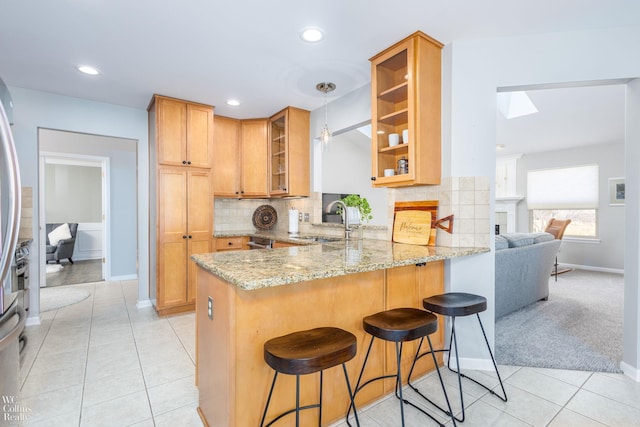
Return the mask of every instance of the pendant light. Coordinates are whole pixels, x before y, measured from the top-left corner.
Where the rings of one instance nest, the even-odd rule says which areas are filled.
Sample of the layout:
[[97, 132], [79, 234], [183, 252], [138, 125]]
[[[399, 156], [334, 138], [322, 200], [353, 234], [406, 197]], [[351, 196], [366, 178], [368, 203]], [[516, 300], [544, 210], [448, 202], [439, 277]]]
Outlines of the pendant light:
[[325, 107], [325, 124], [320, 136], [323, 152], [328, 150], [332, 135], [328, 127], [328, 122], [327, 99], [327, 93], [335, 90], [336, 86], [334, 83], [328, 82], [321, 82], [316, 85], [317, 90], [324, 93]]

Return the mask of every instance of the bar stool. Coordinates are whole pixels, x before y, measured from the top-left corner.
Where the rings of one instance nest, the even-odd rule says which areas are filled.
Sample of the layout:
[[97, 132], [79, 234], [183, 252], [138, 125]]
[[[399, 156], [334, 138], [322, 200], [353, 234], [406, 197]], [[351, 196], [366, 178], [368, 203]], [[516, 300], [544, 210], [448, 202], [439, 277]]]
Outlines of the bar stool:
[[[427, 354], [427, 352], [419, 355], [417, 351], [409, 376], [408, 382], [412, 389], [443, 412], [461, 422], [465, 421], [465, 411], [462, 390], [462, 385], [461, 378], [465, 378], [470, 380], [482, 387], [505, 402], [507, 402], [506, 392], [487, 338], [479, 313], [485, 311], [487, 305], [486, 298], [478, 295], [466, 293], [454, 292], [432, 296], [424, 299], [423, 304], [424, 308], [430, 312], [451, 317], [451, 333], [448, 349], [435, 350], [435, 352], [448, 352], [448, 357], [447, 368], [451, 371], [456, 373], [458, 377], [458, 383], [460, 395], [460, 401], [462, 409], [462, 418], [453, 417], [452, 413], [441, 407], [422, 394], [411, 382], [411, 375], [416, 362], [420, 358]], [[468, 316], [476, 314], [482, 333], [501, 387], [503, 396], [501, 396], [487, 386], [468, 376], [460, 372], [458, 352], [458, 346], [456, 338], [455, 325], [455, 321], [456, 317]], [[455, 348], [456, 370], [452, 369], [450, 365], [452, 343]]]
[[[363, 387], [375, 381], [386, 378], [396, 378], [395, 394], [400, 402], [402, 425], [405, 426], [404, 415], [404, 403], [409, 404], [432, 419], [441, 426], [445, 426], [433, 416], [411, 402], [403, 398], [401, 367], [402, 346], [404, 342], [421, 339], [418, 348], [418, 352], [426, 336], [435, 366], [450, 413], [452, 413], [442, 378], [439, 371], [429, 335], [437, 331], [438, 324], [436, 316], [423, 310], [411, 308], [398, 308], [377, 313], [363, 318], [363, 326], [365, 331], [370, 334], [371, 338], [359, 377], [354, 392], [354, 398]], [[395, 374], [385, 375], [373, 378], [360, 385], [369, 355], [375, 338], [395, 343], [396, 353], [397, 370]], [[348, 416], [351, 410], [351, 406], [347, 413], [347, 424], [351, 426], [348, 420]], [[453, 425], [456, 425], [454, 417], [452, 416]]]
[[[322, 426], [322, 404], [323, 370], [342, 364], [344, 374], [351, 403], [349, 407], [353, 406], [357, 425], [360, 426], [345, 363], [350, 360], [356, 355], [357, 345], [356, 337], [351, 333], [338, 328], [330, 327], [322, 327], [309, 330], [296, 332], [268, 340], [264, 345], [264, 358], [267, 364], [275, 371], [269, 394], [260, 425], [265, 427], [270, 426], [283, 417], [294, 412], [296, 413], [296, 426], [299, 426], [300, 410], [319, 408], [318, 426]], [[296, 375], [296, 407], [281, 414], [272, 420], [265, 426], [265, 420], [277, 377], [279, 373]], [[300, 407], [300, 375], [311, 374], [319, 371], [320, 376], [319, 403]]]

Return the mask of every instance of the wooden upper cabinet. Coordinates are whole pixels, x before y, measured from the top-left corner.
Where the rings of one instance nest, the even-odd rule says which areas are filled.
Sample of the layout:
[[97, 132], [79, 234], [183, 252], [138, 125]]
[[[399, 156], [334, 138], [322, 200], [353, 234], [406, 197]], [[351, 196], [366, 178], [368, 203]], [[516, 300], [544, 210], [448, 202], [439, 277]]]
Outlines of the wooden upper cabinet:
[[[442, 44], [423, 33], [418, 31], [370, 59], [372, 78], [372, 183], [373, 187], [397, 187], [417, 185], [439, 184], [441, 177], [441, 54]], [[401, 144], [390, 146], [389, 134], [398, 134]], [[385, 169], [393, 169], [396, 173], [392, 176], [384, 176]], [[398, 168], [405, 161], [409, 170]]]
[[240, 197], [240, 132], [241, 131], [240, 120], [221, 116], [215, 116], [213, 151], [214, 154], [213, 165], [214, 195], [221, 197]]
[[[156, 160], [158, 164], [173, 166], [189, 166], [205, 168], [211, 168], [212, 161], [213, 131], [213, 107], [156, 95], [151, 103], [155, 103], [156, 117]], [[151, 111], [154, 106], [149, 106]]]
[[267, 139], [268, 119], [256, 119], [240, 120], [216, 115], [214, 134], [214, 165], [213, 169], [214, 181], [214, 195], [220, 197], [268, 197], [267, 181], [268, 177], [268, 150]]
[[288, 107], [270, 118], [269, 125], [269, 192], [271, 196], [310, 196], [310, 141], [309, 119], [310, 115], [308, 111], [292, 107]]
[[252, 119], [250, 120], [242, 120], [241, 125], [241, 190], [244, 197], [266, 197], [269, 195], [268, 188], [268, 119]]

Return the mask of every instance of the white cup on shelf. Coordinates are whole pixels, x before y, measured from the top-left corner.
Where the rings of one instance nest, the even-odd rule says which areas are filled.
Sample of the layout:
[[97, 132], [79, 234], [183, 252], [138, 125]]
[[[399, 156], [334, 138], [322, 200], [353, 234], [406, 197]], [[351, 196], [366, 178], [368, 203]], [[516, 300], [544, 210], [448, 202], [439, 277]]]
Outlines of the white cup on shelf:
[[402, 142], [403, 144], [407, 144], [409, 141], [409, 133], [408, 129], [404, 129], [402, 132]]
[[394, 176], [395, 174], [395, 170], [393, 169], [384, 169], [384, 176], [387, 177]]
[[391, 147], [396, 146], [400, 143], [400, 135], [397, 133], [392, 133], [388, 135], [389, 146]]

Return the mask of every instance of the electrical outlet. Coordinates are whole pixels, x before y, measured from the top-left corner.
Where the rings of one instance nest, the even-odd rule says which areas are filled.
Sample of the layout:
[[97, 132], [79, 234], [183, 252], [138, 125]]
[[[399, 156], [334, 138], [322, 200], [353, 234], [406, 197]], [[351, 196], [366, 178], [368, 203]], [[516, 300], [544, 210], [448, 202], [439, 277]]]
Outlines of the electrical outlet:
[[210, 295], [208, 298], [207, 308], [207, 312], [208, 316], [212, 321], [213, 319], [213, 299]]
[[310, 217], [309, 213], [304, 213], [304, 222], [309, 222], [310, 218]]
[[303, 216], [302, 212], [299, 212], [299, 222], [302, 222], [303, 218]]

